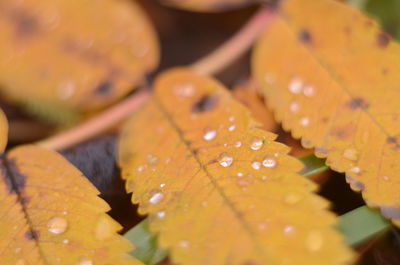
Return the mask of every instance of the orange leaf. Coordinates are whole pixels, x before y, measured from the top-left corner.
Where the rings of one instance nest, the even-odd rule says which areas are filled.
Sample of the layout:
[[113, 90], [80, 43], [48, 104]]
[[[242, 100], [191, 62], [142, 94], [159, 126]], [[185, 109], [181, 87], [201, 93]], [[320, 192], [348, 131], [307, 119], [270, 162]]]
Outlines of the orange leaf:
[[347, 180], [354, 190], [361, 190], [368, 205], [380, 208], [383, 215], [400, 225], [400, 182], [397, 175], [400, 169], [399, 116], [400, 76], [397, 72], [400, 60], [400, 45], [390, 40], [389, 36], [380, 30], [376, 22], [368, 18], [358, 11], [336, 1], [330, 0], [311, 1], [307, 0], [288, 0], [283, 2], [280, 8], [280, 15], [261, 39], [253, 55], [253, 69], [255, 77], [270, 106], [275, 110], [277, 119], [282, 122], [284, 128], [291, 131], [296, 138], [302, 138], [303, 147], [316, 147], [316, 156], [327, 157], [327, 164], [337, 171], [346, 173]]
[[203, 12], [211, 12], [209, 11], [215, 12], [229, 10], [261, 2], [261, 0], [177, 0], [159, 0], [161, 3], [172, 6], [177, 7], [184, 9]]
[[19, 102], [32, 104], [83, 110], [98, 108], [109, 104], [127, 94], [139, 81], [145, 73], [155, 68], [158, 61], [158, 45], [154, 31], [147, 18], [139, 6], [131, 1], [98, 0], [94, 2], [89, 0], [74, 1], [68, 0], [9, 0], [0, 2], [0, 75], [1, 91], [10, 98]]
[[127, 253], [132, 247], [128, 241], [116, 233], [121, 227], [105, 213], [110, 208], [103, 200], [96, 196], [98, 192], [83, 175], [60, 155], [52, 151], [34, 146], [22, 146], [11, 151], [1, 161], [0, 203], [0, 249], [2, 265], [49, 264], [73, 264], [80, 265], [103, 264], [142, 264], [135, 260]]
[[184, 69], [176, 69], [163, 74], [156, 81], [154, 98], [128, 122], [121, 135], [119, 146], [119, 161], [128, 192], [133, 192], [132, 202], [139, 203], [139, 213], [150, 215], [150, 230], [159, 233], [159, 246], [170, 249], [173, 262], [182, 264], [349, 264], [352, 254], [342, 243], [342, 238], [332, 226], [336, 224], [336, 217], [326, 210], [328, 203], [313, 193], [316, 189], [316, 185], [296, 173], [303, 167], [297, 159], [287, 155], [289, 148], [274, 141], [275, 135], [257, 128], [258, 123], [253, 120], [245, 107], [233, 100], [229, 93], [217, 82]]

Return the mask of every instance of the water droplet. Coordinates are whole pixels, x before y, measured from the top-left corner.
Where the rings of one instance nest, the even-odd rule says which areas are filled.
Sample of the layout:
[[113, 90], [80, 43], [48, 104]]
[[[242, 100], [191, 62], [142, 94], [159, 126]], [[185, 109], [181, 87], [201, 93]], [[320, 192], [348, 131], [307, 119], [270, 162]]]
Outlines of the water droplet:
[[161, 211], [156, 214], [158, 218], [162, 219], [162, 217], [163, 219], [166, 215], [165, 211]]
[[234, 116], [230, 116], [228, 120], [231, 122], [234, 122], [235, 121], [235, 117]]
[[64, 244], [69, 244], [69, 239], [65, 239], [61, 242]]
[[164, 198], [164, 194], [162, 192], [158, 191], [153, 191], [152, 193], [151, 191], [151, 196], [149, 200], [149, 203], [153, 204], [157, 204], [163, 200]]
[[268, 180], [268, 177], [267, 176], [263, 176], [260, 178], [264, 181]]
[[304, 91], [303, 92], [306, 97], [311, 97], [315, 95], [315, 88], [313, 86], [309, 85], [307, 85], [304, 89]]
[[361, 170], [359, 167], [355, 166], [354, 166], [350, 168], [350, 171], [356, 174], [358, 174], [362, 171]]
[[170, 163], [172, 159], [169, 157], [165, 159], [165, 163], [168, 164]]
[[300, 107], [300, 105], [298, 101], [293, 101], [292, 103], [291, 101], [289, 108], [291, 112], [295, 112], [294, 113], [299, 111]]
[[384, 179], [382, 180], [389, 181], [390, 179], [390, 177], [386, 176], [381, 177]]
[[224, 147], [228, 147], [228, 144], [226, 143], [223, 144]]
[[250, 148], [253, 150], [257, 150], [261, 149], [261, 148], [263, 145], [263, 140], [261, 138], [255, 137], [251, 140], [250, 144]]
[[109, 217], [107, 216], [101, 216], [97, 222], [94, 230], [95, 238], [98, 240], [104, 240], [110, 238], [113, 234], [112, 226], [111, 226]]
[[299, 202], [302, 198], [303, 197], [299, 194], [295, 193], [289, 193], [291, 194], [287, 194], [284, 199], [284, 202], [288, 204], [293, 205]]
[[77, 263], [77, 265], [93, 265], [93, 264], [92, 260], [91, 260], [86, 257], [82, 257], [82, 259], [81, 257]]
[[297, 94], [301, 93], [304, 83], [303, 85], [303, 81], [300, 78], [296, 77], [294, 77], [289, 84], [288, 88], [291, 93]]
[[232, 125], [228, 127], [228, 131], [232, 132], [233, 131], [236, 129], [236, 125]]
[[27, 264], [25, 260], [23, 259], [18, 259], [15, 264], [16, 265], [23, 265]]
[[71, 80], [65, 80], [59, 84], [58, 91], [58, 95], [61, 99], [65, 100], [68, 99], [74, 94], [75, 90], [75, 82]]
[[262, 165], [265, 167], [269, 168], [273, 168], [277, 165], [277, 161], [273, 158], [267, 157], [262, 161]]
[[140, 165], [136, 170], [137, 172], [141, 172], [144, 171], [144, 170], [146, 166], [144, 165]]
[[22, 248], [18, 247], [14, 249], [14, 252], [17, 253], [21, 252]]
[[62, 213], [63, 215], [67, 215], [68, 213], [68, 211], [63, 211]]
[[343, 153], [343, 157], [344, 157], [350, 160], [354, 161], [358, 159], [358, 151], [356, 149], [352, 148], [348, 148], [346, 149], [345, 149]]
[[162, 188], [166, 186], [166, 184], [165, 183], [161, 183], [159, 186]]
[[150, 154], [148, 154], [147, 157], [148, 163], [151, 165], [156, 165], [158, 163], [159, 159], [157, 156], [154, 156]]
[[48, 231], [54, 234], [61, 234], [65, 232], [67, 230], [68, 226], [68, 222], [65, 218], [61, 217], [53, 217], [48, 221], [47, 226]]
[[253, 169], [257, 170], [261, 169], [262, 164], [260, 163], [262, 162], [257, 161], [253, 161], [251, 165]]
[[205, 129], [203, 137], [204, 140], [209, 141], [213, 140], [216, 136], [217, 134], [216, 130], [206, 129]]
[[177, 96], [186, 97], [192, 97], [195, 93], [195, 89], [194, 85], [190, 83], [185, 83], [187, 84], [181, 84], [177, 85], [174, 87], [174, 91]]
[[241, 147], [242, 144], [241, 141], [236, 141], [234, 144], [234, 146], [238, 148]]
[[323, 244], [323, 239], [321, 233], [317, 231], [312, 231], [308, 236], [305, 243], [306, 243], [306, 248], [310, 251], [314, 252], [320, 250]]
[[245, 175], [241, 172], [238, 172], [237, 175], [239, 177], [243, 177]]
[[294, 226], [290, 225], [286, 225], [288, 226], [285, 226], [283, 230], [284, 234], [289, 235], [293, 234], [294, 230], [295, 230]]
[[304, 127], [305, 127], [309, 126], [310, 122], [310, 119], [307, 117], [303, 117], [299, 120], [299, 124]]
[[187, 248], [191, 245], [190, 244], [188, 240], [182, 240], [179, 242], [179, 246], [182, 248]]
[[233, 158], [229, 155], [226, 153], [222, 153], [220, 156], [218, 161], [221, 166], [225, 167], [229, 167], [233, 162]]

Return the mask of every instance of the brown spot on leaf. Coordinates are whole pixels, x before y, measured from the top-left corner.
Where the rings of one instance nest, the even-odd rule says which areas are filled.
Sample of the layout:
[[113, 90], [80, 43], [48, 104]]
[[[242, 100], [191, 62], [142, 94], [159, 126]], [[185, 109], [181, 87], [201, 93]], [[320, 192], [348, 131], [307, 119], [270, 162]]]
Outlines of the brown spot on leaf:
[[218, 102], [218, 97], [215, 95], [203, 95], [198, 101], [193, 104], [192, 108], [192, 112], [196, 113], [200, 113], [209, 111], [215, 108]]
[[396, 137], [390, 136], [392, 137], [388, 137], [386, 141], [391, 147], [395, 149], [399, 149], [400, 147], [400, 145]]
[[338, 139], [344, 140], [349, 138], [352, 134], [352, 128], [344, 127], [341, 127], [337, 128], [333, 128], [330, 133], [330, 134]]
[[112, 91], [113, 85], [112, 81], [108, 80], [105, 80], [102, 82], [96, 87], [95, 92], [98, 94], [103, 95], [107, 95]]
[[15, 24], [15, 27], [16, 35], [21, 38], [29, 37], [37, 33], [39, 29], [39, 24], [36, 18], [32, 15], [28, 13], [21, 11], [19, 12], [15, 12], [12, 17]]
[[308, 30], [304, 29], [300, 31], [298, 35], [299, 40], [303, 42], [303, 43], [307, 43], [307, 44], [311, 42], [312, 40], [312, 36], [310, 32]]
[[387, 33], [382, 31], [378, 33], [376, 38], [377, 44], [380, 48], [386, 48], [389, 44], [391, 40], [391, 36]]
[[359, 108], [364, 109], [368, 108], [369, 106], [369, 105], [364, 99], [360, 97], [356, 97], [356, 98], [351, 99], [347, 104], [348, 107], [354, 110]]
[[25, 237], [26, 239], [31, 240], [38, 240], [39, 237], [39, 233], [36, 231], [31, 229], [27, 231], [26, 230]]

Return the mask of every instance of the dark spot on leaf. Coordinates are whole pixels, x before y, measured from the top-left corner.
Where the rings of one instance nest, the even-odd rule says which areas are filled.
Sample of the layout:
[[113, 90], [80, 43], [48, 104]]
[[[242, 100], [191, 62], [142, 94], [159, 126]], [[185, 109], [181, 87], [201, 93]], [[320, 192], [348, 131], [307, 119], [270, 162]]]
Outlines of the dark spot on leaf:
[[203, 95], [198, 101], [193, 104], [192, 108], [192, 112], [195, 113], [201, 113], [209, 111], [215, 108], [218, 102], [218, 99], [216, 95]]
[[198, 149], [193, 149], [193, 151], [192, 151], [194, 155], [197, 155], [199, 151]]
[[321, 120], [322, 123], [327, 123], [329, 120], [329, 118], [327, 117], [323, 117]]
[[308, 30], [304, 29], [300, 31], [298, 36], [300, 41], [304, 42], [305, 43], [310, 43], [312, 40], [312, 36], [310, 32]]
[[330, 133], [330, 134], [338, 139], [344, 140], [349, 138], [352, 134], [352, 128], [346, 127], [342, 127], [338, 128], [333, 128]]
[[399, 149], [400, 147], [400, 145], [396, 137], [388, 137], [386, 141], [391, 147], [395, 149]]
[[389, 71], [387, 68], [382, 68], [381, 72], [383, 76], [384, 75], [387, 75]]
[[386, 48], [390, 42], [391, 38], [391, 36], [387, 33], [382, 31], [378, 33], [376, 38], [377, 44], [380, 48]]
[[31, 229], [29, 230], [25, 233], [25, 238], [29, 240], [38, 240], [39, 236], [39, 233], [36, 231]]
[[113, 83], [109, 80], [106, 80], [102, 82], [96, 87], [95, 92], [98, 94], [105, 95], [110, 93], [113, 87]]
[[15, 23], [17, 37], [28, 37], [37, 33], [39, 28], [39, 24], [36, 18], [33, 16], [27, 13], [23, 12], [17, 12], [13, 14], [13, 19]]
[[359, 97], [358, 97], [350, 100], [347, 105], [352, 109], [354, 110], [360, 108], [362, 109], [366, 109], [370, 106], [369, 105], [363, 98]]

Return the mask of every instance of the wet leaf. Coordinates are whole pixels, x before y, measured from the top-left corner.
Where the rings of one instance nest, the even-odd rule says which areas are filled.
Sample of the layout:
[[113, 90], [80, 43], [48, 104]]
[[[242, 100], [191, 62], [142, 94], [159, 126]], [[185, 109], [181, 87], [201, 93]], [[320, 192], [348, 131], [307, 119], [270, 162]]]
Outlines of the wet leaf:
[[41, 114], [49, 113], [54, 117], [65, 117], [63, 113], [69, 110], [89, 110], [99, 108], [111, 103], [125, 95], [136, 86], [145, 73], [153, 69], [158, 61], [158, 46], [154, 31], [147, 18], [139, 6], [132, 1], [122, 0], [118, 1], [104, 0], [93, 1], [87, 0], [78, 1], [60, 0], [22, 0], [1, 1], [0, 8], [0, 91], [8, 97]]
[[262, 0], [158, 0], [163, 4], [172, 6], [180, 8], [194, 11], [209, 12], [213, 12], [224, 11], [234, 9], [253, 4], [262, 2]]
[[378, 27], [377, 23], [356, 10], [336, 1], [330, 0], [311, 1], [305, 0], [287, 0], [282, 3], [279, 16], [259, 42], [253, 56], [253, 67], [254, 75], [269, 104], [275, 111], [276, 116], [286, 130], [291, 130], [293, 136], [301, 139], [304, 147], [315, 147], [316, 156], [327, 157], [327, 164], [334, 170], [346, 173], [347, 179], [353, 189], [363, 192], [363, 197], [369, 206], [380, 207], [382, 214], [400, 225], [400, 184], [397, 173], [400, 169], [399, 106], [400, 91], [398, 88], [400, 77], [397, 72], [400, 60], [400, 46]]
[[[296, 159], [287, 155], [289, 148], [274, 141], [275, 135], [257, 128], [259, 124], [250, 117], [249, 111], [242, 105], [233, 100], [228, 91], [217, 82], [184, 69], [175, 69], [161, 75], [156, 81], [154, 98], [128, 122], [121, 135], [119, 146], [119, 160], [128, 193], [133, 191], [132, 201], [139, 204], [139, 213], [150, 215], [150, 230], [159, 234], [159, 247], [170, 250], [173, 262], [183, 264], [349, 264], [353, 254], [342, 244], [342, 237], [332, 228], [337, 218], [326, 210], [328, 203], [313, 193], [317, 187], [310, 181], [296, 173], [302, 169], [302, 163]], [[291, 254], [286, 254], [290, 248]]]
[[128, 241], [116, 233], [121, 226], [104, 213], [109, 210], [109, 206], [97, 196], [98, 192], [79, 171], [70, 164], [60, 155], [52, 151], [34, 146], [23, 146], [12, 150], [1, 160], [0, 203], [0, 238], [1, 264], [9, 265], [40, 264], [74, 264], [79, 265], [102, 264], [141, 264], [126, 253], [133, 248]]

